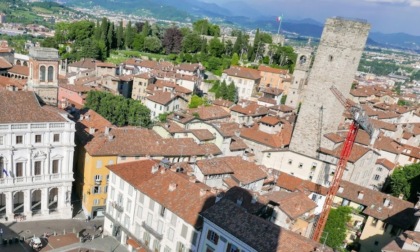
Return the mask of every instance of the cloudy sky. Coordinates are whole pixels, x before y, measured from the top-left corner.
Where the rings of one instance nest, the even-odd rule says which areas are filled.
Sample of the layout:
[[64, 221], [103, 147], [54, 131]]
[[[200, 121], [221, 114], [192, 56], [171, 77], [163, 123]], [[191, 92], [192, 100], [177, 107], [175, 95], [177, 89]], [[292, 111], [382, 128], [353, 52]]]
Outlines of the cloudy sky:
[[420, 35], [420, 0], [205, 0], [203, 1], [216, 3], [222, 5], [231, 2], [241, 2], [257, 10], [260, 15], [278, 15], [283, 13], [285, 18], [294, 19], [311, 18], [323, 23], [327, 17], [338, 16], [365, 19], [372, 25], [372, 31], [378, 31], [386, 33], [404, 32], [415, 35]]

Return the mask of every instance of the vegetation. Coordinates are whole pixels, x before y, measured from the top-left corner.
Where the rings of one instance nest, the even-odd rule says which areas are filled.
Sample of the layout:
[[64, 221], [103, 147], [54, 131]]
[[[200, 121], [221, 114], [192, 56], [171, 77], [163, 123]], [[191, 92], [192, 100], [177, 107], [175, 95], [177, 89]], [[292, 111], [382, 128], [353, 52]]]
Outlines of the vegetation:
[[323, 234], [320, 242], [325, 244], [334, 249], [339, 251], [343, 251], [342, 245], [346, 237], [347, 224], [351, 219], [350, 215], [352, 211], [352, 208], [347, 206], [341, 206], [336, 209], [331, 209], [328, 218], [327, 222], [325, 226]]
[[220, 83], [220, 81], [217, 81], [212, 87], [209, 91], [215, 93], [216, 98], [219, 98], [231, 101], [235, 103], [236, 103], [238, 98], [237, 89], [232, 81], [228, 86], [225, 81], [224, 81]]
[[189, 108], [196, 108], [202, 105], [208, 106], [209, 105], [210, 105], [207, 99], [202, 97], [200, 97], [197, 95], [193, 95], [191, 99], [191, 101], [189, 105]]
[[387, 185], [384, 192], [390, 193], [397, 197], [401, 194], [403, 194], [405, 199], [411, 202], [415, 203], [418, 201], [417, 194], [420, 190], [420, 164], [419, 163], [415, 164], [412, 164], [404, 166], [394, 170], [394, 171], [386, 183]]
[[287, 95], [283, 95], [281, 98], [281, 99], [280, 103], [283, 104], [285, 104], [287, 99]]
[[127, 99], [121, 96], [116, 96], [110, 93], [106, 92], [94, 91], [90, 91], [87, 96], [86, 100], [85, 107], [89, 108], [95, 111], [105, 118], [113, 124], [118, 126], [122, 126], [129, 125], [136, 126], [147, 127], [151, 125], [150, 110], [138, 101], [130, 99]]

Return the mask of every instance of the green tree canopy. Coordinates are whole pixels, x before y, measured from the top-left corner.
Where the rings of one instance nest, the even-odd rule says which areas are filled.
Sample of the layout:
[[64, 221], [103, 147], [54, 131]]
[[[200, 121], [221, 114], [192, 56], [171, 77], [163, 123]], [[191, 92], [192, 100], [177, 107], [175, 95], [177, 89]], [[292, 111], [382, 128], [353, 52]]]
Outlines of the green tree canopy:
[[110, 93], [97, 91], [90, 91], [87, 96], [86, 99], [85, 107], [89, 108], [95, 111], [101, 115], [113, 124], [119, 126], [131, 125], [136, 126], [146, 127], [151, 126], [150, 111], [147, 107], [143, 105], [138, 101], [130, 99], [127, 99], [122, 96], [116, 96]]
[[154, 36], [149, 36], [144, 39], [144, 43], [143, 47], [145, 51], [155, 53], [159, 52], [161, 50], [162, 46], [161, 40], [158, 37]]
[[199, 51], [201, 47], [202, 43], [202, 41], [199, 34], [194, 32], [188, 34], [183, 38], [182, 43], [182, 48], [184, 52], [191, 53], [195, 53]]
[[397, 197], [401, 194], [403, 194], [405, 199], [414, 203], [418, 200], [417, 196], [417, 192], [420, 192], [420, 163], [408, 165], [395, 169], [392, 174], [389, 178], [387, 182], [388, 186], [385, 189], [386, 192], [388, 192]]
[[325, 243], [331, 248], [340, 250], [346, 237], [347, 224], [351, 219], [350, 215], [352, 211], [352, 208], [347, 206], [341, 206], [336, 209], [331, 209], [328, 218], [327, 222], [325, 226], [324, 231], [321, 237], [321, 243]]

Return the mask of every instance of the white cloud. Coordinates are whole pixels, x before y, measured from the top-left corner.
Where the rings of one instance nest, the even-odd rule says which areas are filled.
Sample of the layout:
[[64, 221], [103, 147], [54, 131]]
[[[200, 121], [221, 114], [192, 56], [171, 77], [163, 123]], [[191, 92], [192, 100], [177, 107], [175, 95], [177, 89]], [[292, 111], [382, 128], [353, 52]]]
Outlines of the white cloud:
[[379, 3], [392, 4], [400, 4], [407, 5], [415, 7], [420, 7], [420, 0], [366, 0], [364, 1], [371, 2]]

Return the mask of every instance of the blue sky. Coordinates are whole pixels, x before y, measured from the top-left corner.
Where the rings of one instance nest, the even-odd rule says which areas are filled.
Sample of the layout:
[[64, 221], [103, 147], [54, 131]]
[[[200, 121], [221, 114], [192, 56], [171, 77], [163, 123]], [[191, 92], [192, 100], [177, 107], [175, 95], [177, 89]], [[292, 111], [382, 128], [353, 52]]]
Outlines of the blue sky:
[[262, 15], [278, 15], [283, 13], [286, 19], [296, 19], [311, 18], [323, 23], [327, 17], [337, 16], [366, 19], [372, 26], [372, 31], [378, 31], [386, 33], [404, 32], [415, 35], [420, 35], [420, 0], [203, 0], [203, 1], [216, 3], [222, 6], [226, 3], [233, 2], [241, 2], [251, 7], [257, 11]]

